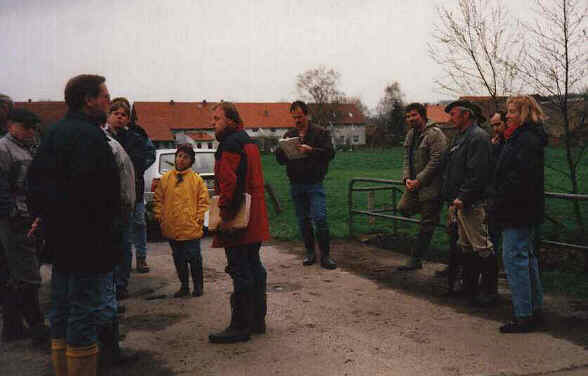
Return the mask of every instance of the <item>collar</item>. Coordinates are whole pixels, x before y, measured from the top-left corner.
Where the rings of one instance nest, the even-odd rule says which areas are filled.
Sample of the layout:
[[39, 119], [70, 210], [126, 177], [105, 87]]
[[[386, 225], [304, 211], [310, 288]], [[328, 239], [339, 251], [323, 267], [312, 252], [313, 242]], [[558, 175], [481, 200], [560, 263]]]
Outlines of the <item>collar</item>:
[[12, 134], [8, 133], [6, 133], [6, 136], [8, 140], [9, 140], [18, 146], [24, 149], [29, 150], [33, 147], [33, 143], [26, 143], [15, 138]]

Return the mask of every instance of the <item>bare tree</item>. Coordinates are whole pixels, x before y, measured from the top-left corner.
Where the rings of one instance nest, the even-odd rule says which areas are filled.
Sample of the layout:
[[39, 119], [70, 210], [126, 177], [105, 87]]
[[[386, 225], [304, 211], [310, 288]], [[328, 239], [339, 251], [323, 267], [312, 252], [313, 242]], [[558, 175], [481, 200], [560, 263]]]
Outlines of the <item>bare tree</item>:
[[[526, 43], [526, 59], [518, 67], [521, 76], [533, 91], [545, 97], [549, 105], [556, 109], [561, 118], [553, 121], [562, 124], [568, 171], [564, 172], [571, 184], [571, 194], [580, 192], [578, 173], [578, 167], [582, 161], [588, 145], [585, 127], [585, 106], [586, 96], [578, 95], [585, 86], [588, 62], [587, 21], [588, 8], [584, 0], [536, 0], [534, 9], [536, 16], [534, 22], [525, 25], [528, 37]], [[576, 219], [581, 235], [585, 232], [580, 204], [575, 200]]]
[[312, 119], [316, 123], [326, 127], [335, 123], [340, 115], [337, 111], [337, 103], [345, 94], [338, 89], [340, 74], [333, 69], [322, 65], [317, 68], [310, 69], [298, 75], [296, 83], [297, 89], [302, 98], [311, 103]]
[[386, 86], [384, 90], [384, 95], [378, 102], [375, 115], [372, 120], [376, 127], [375, 133], [371, 140], [371, 146], [374, 147], [376, 143], [380, 145], [397, 145], [403, 138], [405, 133], [404, 120], [404, 106], [403, 99], [404, 95], [401, 90], [399, 83], [395, 81]]
[[438, 22], [433, 27], [433, 43], [428, 44], [429, 55], [444, 68], [444, 76], [435, 81], [442, 92], [458, 95], [478, 95], [485, 93], [491, 96], [496, 110], [498, 105], [497, 97], [506, 96], [517, 91], [516, 68], [520, 55], [519, 43], [520, 39], [518, 23], [511, 18], [502, 0], [458, 0], [456, 10], [437, 5], [436, 10]]

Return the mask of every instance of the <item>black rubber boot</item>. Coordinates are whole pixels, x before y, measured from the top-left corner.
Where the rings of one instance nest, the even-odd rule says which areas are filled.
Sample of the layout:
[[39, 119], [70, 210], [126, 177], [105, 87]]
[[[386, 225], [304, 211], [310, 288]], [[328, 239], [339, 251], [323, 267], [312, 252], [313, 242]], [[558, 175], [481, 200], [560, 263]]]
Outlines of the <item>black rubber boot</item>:
[[312, 224], [310, 220], [306, 219], [304, 223], [304, 228], [303, 235], [306, 253], [303, 259], [303, 265], [306, 266], [314, 264], [316, 262], [315, 245], [314, 234]]
[[422, 261], [424, 256], [427, 252], [434, 232], [420, 232], [418, 236], [416, 244], [413, 253], [413, 255], [407, 264], [398, 268], [401, 271], [410, 271], [420, 269], [422, 268]]
[[264, 334], [266, 331], [265, 317], [267, 312], [267, 302], [266, 285], [264, 282], [263, 286], [258, 286], [253, 290], [252, 295], [252, 318], [250, 328], [252, 334]]
[[485, 307], [495, 305], [498, 300], [498, 291], [497, 287], [498, 283], [498, 268], [497, 257], [495, 253], [494, 253], [484, 258], [480, 258], [481, 266], [481, 289], [480, 294], [476, 301], [477, 305]]
[[3, 297], [3, 326], [1, 338], [3, 342], [8, 342], [21, 339], [25, 337], [22, 314], [20, 310], [18, 292], [15, 288], [4, 286], [2, 295]]
[[175, 298], [190, 296], [189, 285], [189, 276], [188, 265], [185, 260], [180, 260], [176, 257], [174, 257], [174, 263], [178, 277], [182, 286], [180, 288], [174, 295]]
[[192, 295], [195, 297], [199, 297], [203, 295], [203, 267], [202, 262], [198, 262], [197, 260], [190, 261], [190, 269], [194, 288]]
[[118, 320], [115, 320], [112, 326], [101, 328], [98, 333], [98, 338], [101, 345], [99, 355], [99, 367], [104, 370], [107, 370], [112, 367], [128, 363], [133, 361], [138, 360], [138, 353], [137, 352], [121, 348], [119, 344], [119, 327]]
[[319, 248], [321, 253], [320, 262], [323, 268], [331, 270], [336, 269], [337, 265], [336, 265], [335, 261], [330, 258], [330, 236], [328, 227], [323, 228], [317, 231], [317, 237]]
[[448, 280], [448, 295], [453, 295], [456, 291], [456, 284], [458, 281], [459, 270], [461, 267], [463, 259], [463, 256], [457, 244], [458, 236], [457, 227], [457, 223], [451, 223], [447, 229], [449, 240], [449, 257], [448, 272], [447, 276]]
[[480, 262], [479, 256], [470, 249], [469, 252], [464, 252], [463, 259], [464, 257], [464, 286], [470, 303], [475, 304], [477, 298], [479, 293]]
[[209, 334], [209, 341], [212, 343], [234, 343], [248, 341], [250, 338], [250, 323], [252, 319], [252, 309], [249, 291], [244, 291], [246, 292], [233, 293], [230, 298], [231, 306], [231, 321], [228, 327], [224, 330], [218, 333]]
[[49, 327], [45, 325], [44, 317], [40, 309], [38, 290], [39, 290], [39, 286], [34, 284], [24, 283], [20, 289], [20, 310], [22, 313], [23, 317], [29, 328], [30, 334], [33, 342], [40, 343], [49, 341], [50, 335]]

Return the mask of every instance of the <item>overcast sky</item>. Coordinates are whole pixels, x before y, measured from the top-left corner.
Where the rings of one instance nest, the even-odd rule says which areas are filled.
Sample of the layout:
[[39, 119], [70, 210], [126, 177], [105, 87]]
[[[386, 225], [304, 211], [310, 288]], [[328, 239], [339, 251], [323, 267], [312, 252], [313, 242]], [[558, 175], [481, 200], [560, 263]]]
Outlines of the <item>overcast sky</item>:
[[428, 56], [426, 45], [431, 39], [435, 3], [453, 4], [456, 0], [177, 0], [170, 1], [131, 0], [0, 0], [0, 90], [18, 100], [63, 100], [63, 88], [68, 78], [81, 73], [104, 74], [112, 96], [125, 96], [132, 100], [217, 101], [221, 99], [243, 102], [289, 101], [296, 98], [296, 75], [306, 70], [323, 65], [333, 68], [341, 74], [340, 89], [350, 96], [358, 96], [371, 108], [375, 107], [387, 83], [398, 80], [407, 101], [433, 102], [446, 97], [436, 92], [433, 81], [441, 71]]

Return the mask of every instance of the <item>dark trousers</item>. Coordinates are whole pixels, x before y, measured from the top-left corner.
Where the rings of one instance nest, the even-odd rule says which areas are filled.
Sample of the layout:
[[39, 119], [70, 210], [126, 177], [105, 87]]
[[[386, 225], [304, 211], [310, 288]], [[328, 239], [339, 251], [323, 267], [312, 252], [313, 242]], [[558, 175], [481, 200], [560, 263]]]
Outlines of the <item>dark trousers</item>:
[[234, 293], [246, 293], [254, 289], [261, 288], [265, 289], [267, 274], [266, 270], [261, 261], [260, 256], [260, 252], [261, 243], [255, 243], [226, 248], [225, 250], [227, 261], [227, 266], [225, 270], [231, 277], [233, 281]]

